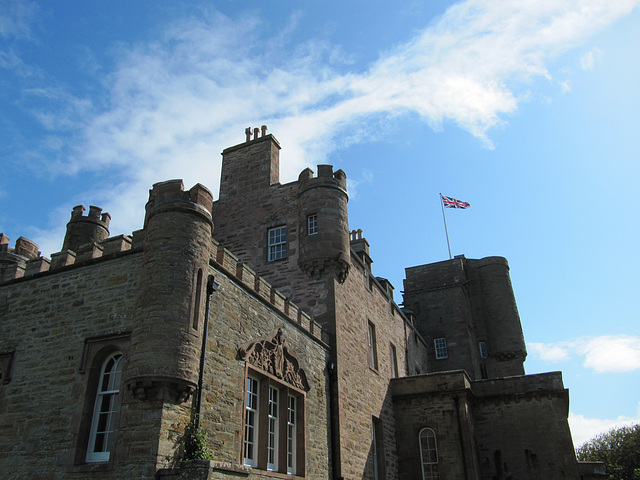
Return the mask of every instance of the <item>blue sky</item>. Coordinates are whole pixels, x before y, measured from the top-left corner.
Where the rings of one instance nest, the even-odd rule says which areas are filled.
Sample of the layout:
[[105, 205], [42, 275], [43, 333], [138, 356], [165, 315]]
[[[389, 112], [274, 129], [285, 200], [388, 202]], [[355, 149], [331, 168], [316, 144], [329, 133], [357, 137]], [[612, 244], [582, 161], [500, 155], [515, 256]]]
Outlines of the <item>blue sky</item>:
[[266, 124], [281, 143], [281, 182], [293, 181], [304, 167], [327, 162], [345, 170], [349, 179], [351, 229], [362, 228], [371, 246], [374, 273], [392, 281], [400, 304], [404, 268], [449, 258], [438, 192], [472, 203], [470, 209], [446, 211], [452, 252], [470, 257], [507, 256], [529, 352], [525, 366], [528, 373], [562, 370], [571, 396], [570, 419], [576, 445], [611, 426], [640, 421], [640, 312], [637, 206], [640, 202], [640, 112], [640, 9], [637, 0], [603, 2], [599, 0], [415, 2], [362, 1], [180, 2], [153, 0], [95, 2], [73, 1], [47, 2], [0, 0], [0, 230], [14, 240], [21, 235], [36, 241], [45, 257], [59, 250], [73, 205], [99, 205], [112, 214], [111, 234], [129, 233], [141, 227], [148, 190], [154, 182], [182, 177], [187, 187], [200, 181], [217, 194], [222, 149], [244, 141], [244, 127]]

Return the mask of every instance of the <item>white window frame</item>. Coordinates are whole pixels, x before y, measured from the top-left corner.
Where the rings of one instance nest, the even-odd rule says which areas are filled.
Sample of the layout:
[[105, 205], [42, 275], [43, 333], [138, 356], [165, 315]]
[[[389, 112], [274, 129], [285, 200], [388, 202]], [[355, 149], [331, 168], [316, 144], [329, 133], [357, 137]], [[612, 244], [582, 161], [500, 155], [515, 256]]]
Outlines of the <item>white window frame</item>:
[[274, 471], [278, 471], [279, 441], [279, 390], [273, 386], [269, 386], [268, 411], [268, 426], [267, 449], [267, 470]]
[[318, 234], [318, 218], [317, 214], [312, 214], [307, 217], [307, 223], [308, 235], [314, 235]]
[[[419, 433], [419, 444], [421, 464], [422, 478], [424, 480], [436, 480], [440, 478], [439, 473], [438, 463], [437, 442], [435, 432], [432, 428], [422, 428]], [[423, 442], [423, 436], [425, 441], [427, 442]]]
[[281, 474], [302, 475], [304, 471], [304, 452], [300, 451], [305, 445], [305, 438], [299, 435], [305, 426], [304, 412], [305, 392], [251, 369], [246, 378], [245, 412], [243, 456], [244, 465], [261, 470], [277, 472]]
[[436, 359], [444, 359], [448, 358], [448, 352], [446, 338], [442, 337], [443, 338], [438, 338], [434, 339], [434, 344]]
[[281, 225], [281, 226], [270, 228], [267, 233], [268, 253], [268, 261], [273, 261], [286, 258], [287, 254], [287, 229], [286, 225]]
[[115, 434], [115, 422], [120, 406], [119, 398], [122, 370], [123, 352], [117, 351], [108, 356], [102, 364], [94, 406], [85, 461], [88, 463], [105, 462], [109, 460]]
[[292, 395], [288, 395], [287, 412], [287, 474], [293, 474], [296, 472], [297, 442], [297, 423], [296, 419], [297, 411], [297, 398]]
[[245, 408], [245, 429], [243, 450], [244, 452], [244, 464], [253, 467], [257, 466], [258, 447], [259, 407], [259, 394], [260, 382], [258, 379], [248, 376], [247, 379]]

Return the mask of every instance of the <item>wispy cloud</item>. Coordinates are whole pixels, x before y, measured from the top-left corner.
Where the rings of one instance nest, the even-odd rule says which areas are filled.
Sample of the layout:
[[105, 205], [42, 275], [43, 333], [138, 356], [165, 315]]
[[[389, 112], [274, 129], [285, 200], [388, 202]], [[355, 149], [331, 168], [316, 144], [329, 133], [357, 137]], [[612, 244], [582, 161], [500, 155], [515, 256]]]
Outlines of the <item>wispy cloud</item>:
[[148, 44], [118, 45], [115, 66], [109, 73], [100, 68], [104, 91], [89, 104], [85, 98], [66, 98], [65, 105], [47, 112], [34, 111], [44, 127], [76, 128], [77, 135], [68, 136], [61, 146], [52, 141], [41, 147], [40, 155], [66, 175], [86, 170], [112, 171], [112, 185], [93, 194], [92, 200], [110, 209], [115, 231], [130, 231], [140, 226], [130, 212], [143, 209], [143, 193], [154, 181], [183, 177], [187, 186], [200, 181], [216, 192], [219, 179], [219, 151], [235, 141], [243, 141], [243, 130], [253, 122], [266, 123], [284, 145], [281, 180], [292, 181], [303, 167], [324, 161], [332, 150], [348, 143], [366, 141], [374, 135], [372, 126], [398, 115], [415, 112], [435, 131], [448, 122], [458, 125], [491, 147], [489, 130], [504, 123], [507, 115], [515, 111], [536, 78], [552, 79], [547, 64], [551, 58], [579, 44], [590, 35], [629, 12], [639, 1], [631, 0], [604, 3], [598, 0], [526, 1], [470, 0], [451, 6], [440, 19], [418, 32], [411, 41], [387, 51], [363, 71], [344, 73], [350, 55], [320, 38], [294, 42], [300, 19], [294, 14], [275, 37], [265, 36], [261, 18], [247, 16], [233, 20], [210, 8], [198, 18], [173, 18], [161, 36]]
[[2, 0], [0, 7], [0, 37], [9, 37], [21, 39], [27, 39], [31, 37], [31, 24], [38, 11], [38, 7], [36, 3], [28, 0]]
[[552, 363], [566, 361], [573, 357], [578, 356], [583, 357], [583, 366], [598, 373], [619, 372], [627, 372], [640, 370], [640, 337], [625, 335], [607, 335], [596, 337], [585, 337], [569, 341], [546, 344], [542, 343], [528, 343], [528, 350], [533, 354], [539, 356], [541, 360]]
[[584, 71], [593, 70], [596, 60], [599, 59], [602, 54], [601, 50], [595, 47], [593, 49], [583, 55], [580, 60], [581, 67]]
[[614, 428], [638, 424], [640, 423], [640, 404], [639, 402], [637, 415], [634, 417], [620, 416], [615, 419], [606, 419], [590, 418], [570, 412], [569, 415], [569, 422], [575, 447], [577, 448], [597, 435], [608, 431]]

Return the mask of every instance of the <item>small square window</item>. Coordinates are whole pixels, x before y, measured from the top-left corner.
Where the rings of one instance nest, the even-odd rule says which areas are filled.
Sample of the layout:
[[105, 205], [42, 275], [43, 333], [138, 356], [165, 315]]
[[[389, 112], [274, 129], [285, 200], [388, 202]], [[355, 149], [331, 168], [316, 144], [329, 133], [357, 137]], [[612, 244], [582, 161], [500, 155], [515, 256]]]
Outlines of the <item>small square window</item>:
[[314, 235], [318, 233], [318, 219], [316, 214], [307, 217], [308, 235]]
[[268, 262], [285, 258], [287, 253], [286, 244], [286, 226], [273, 228], [268, 230]]
[[446, 340], [445, 338], [438, 338], [434, 340], [435, 351], [436, 355], [436, 359], [446, 359], [448, 356]]

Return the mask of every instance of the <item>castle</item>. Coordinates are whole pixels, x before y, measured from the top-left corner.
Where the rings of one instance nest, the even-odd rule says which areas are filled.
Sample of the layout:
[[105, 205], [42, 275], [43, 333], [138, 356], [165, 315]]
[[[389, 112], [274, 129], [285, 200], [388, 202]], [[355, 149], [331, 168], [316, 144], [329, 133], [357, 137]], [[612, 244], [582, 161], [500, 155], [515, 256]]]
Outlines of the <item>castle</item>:
[[[393, 301], [393, 285], [372, 273], [369, 246], [361, 231], [348, 229], [346, 173], [327, 164], [303, 171], [296, 182], [279, 184], [279, 142], [263, 128], [246, 131], [246, 141], [224, 150], [218, 200], [200, 183], [185, 191], [181, 179], [157, 183], [150, 191], [143, 228], [128, 235], [109, 236], [110, 215], [95, 207], [74, 207], [61, 251], [42, 258], [35, 243], [21, 236], [11, 249], [8, 238], [0, 233], [0, 467], [4, 478], [288, 479], [336, 479], [473, 480], [586, 478], [576, 460], [567, 419], [568, 395], [559, 372], [525, 376], [525, 344], [505, 258], [491, 257], [475, 260], [462, 257], [406, 269], [402, 308]], [[210, 459], [183, 462], [185, 429], [195, 422], [204, 431]]]

